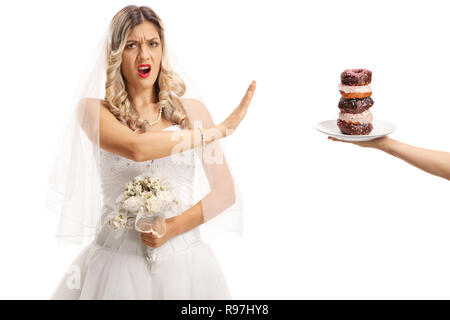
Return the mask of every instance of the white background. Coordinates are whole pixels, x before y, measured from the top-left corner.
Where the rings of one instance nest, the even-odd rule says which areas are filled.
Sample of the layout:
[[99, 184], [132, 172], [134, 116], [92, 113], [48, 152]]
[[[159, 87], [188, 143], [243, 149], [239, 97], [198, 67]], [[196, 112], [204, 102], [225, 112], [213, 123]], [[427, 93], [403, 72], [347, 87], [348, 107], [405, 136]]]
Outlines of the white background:
[[237, 105], [251, 80], [257, 80], [257, 90], [246, 117], [234, 135], [224, 140], [233, 171], [245, 200], [245, 237], [211, 242], [235, 299], [450, 298], [450, 228], [449, 181], [427, 174], [379, 151], [331, 141], [313, 128], [318, 121], [337, 118], [340, 74], [346, 68], [366, 68], [373, 71], [373, 118], [391, 121], [398, 127], [391, 137], [407, 143], [433, 149], [450, 151], [449, 132], [450, 108], [448, 96], [450, 80], [449, 20], [444, 1], [307, 1], [153, 1], [34, 1], [0, 2], [1, 60], [1, 190], [2, 216], [1, 228], [0, 299], [48, 299], [60, 279], [82, 247], [58, 245], [54, 237], [58, 216], [44, 208], [48, 176], [62, 122], [82, 71], [103, 31], [115, 13], [128, 4], [149, 5], [163, 18], [170, 44], [206, 100], [216, 121], [222, 121]]

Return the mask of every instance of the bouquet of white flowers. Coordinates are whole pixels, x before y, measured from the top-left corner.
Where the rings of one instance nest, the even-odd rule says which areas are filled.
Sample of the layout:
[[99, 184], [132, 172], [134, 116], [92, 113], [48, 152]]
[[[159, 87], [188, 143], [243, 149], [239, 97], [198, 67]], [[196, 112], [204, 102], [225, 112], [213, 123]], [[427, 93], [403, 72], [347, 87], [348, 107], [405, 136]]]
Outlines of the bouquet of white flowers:
[[[165, 213], [177, 200], [167, 184], [163, 179], [145, 174], [143, 174], [136, 177], [125, 185], [125, 190], [119, 196], [116, 201], [118, 209], [118, 214], [111, 217], [108, 222], [110, 226], [117, 230], [125, 228], [134, 220], [134, 227], [138, 232], [148, 233], [152, 232], [161, 238], [166, 232]], [[155, 261], [157, 252], [154, 248], [147, 246], [147, 259], [150, 264]]]

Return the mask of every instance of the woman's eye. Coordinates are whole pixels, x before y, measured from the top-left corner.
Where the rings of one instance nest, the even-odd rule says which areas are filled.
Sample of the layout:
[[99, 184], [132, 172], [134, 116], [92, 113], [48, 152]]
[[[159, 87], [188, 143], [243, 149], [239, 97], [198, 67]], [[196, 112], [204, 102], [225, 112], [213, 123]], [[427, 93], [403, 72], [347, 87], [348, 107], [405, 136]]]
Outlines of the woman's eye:
[[[156, 47], [160, 44], [157, 42], [152, 42], [149, 44], [153, 47]], [[130, 44], [126, 47], [129, 48], [133, 48], [132, 46], [136, 44], [134, 43]]]

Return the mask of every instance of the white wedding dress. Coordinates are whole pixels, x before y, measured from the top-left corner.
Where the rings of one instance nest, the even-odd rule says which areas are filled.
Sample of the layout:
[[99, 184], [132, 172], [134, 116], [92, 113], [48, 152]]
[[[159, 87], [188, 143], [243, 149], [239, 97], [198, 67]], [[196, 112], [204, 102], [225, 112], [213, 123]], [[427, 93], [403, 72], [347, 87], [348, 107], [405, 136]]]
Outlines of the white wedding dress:
[[[142, 243], [139, 233], [132, 226], [120, 231], [114, 231], [107, 223], [104, 226], [92, 242], [77, 256], [53, 293], [50, 299], [231, 299], [228, 287], [220, 266], [211, 248], [203, 241], [198, 227], [172, 238], [158, 248], [156, 268], [150, 270], [145, 254], [147, 246]], [[157, 175], [166, 177], [179, 196], [179, 207], [166, 213], [166, 218], [174, 216], [193, 206], [193, 182], [195, 171], [195, 162], [173, 162], [170, 156], [143, 162], [136, 162], [101, 149], [100, 153], [101, 163], [100, 175], [103, 196], [102, 219], [106, 218], [111, 211], [117, 197], [123, 190], [124, 184], [138, 175], [153, 170]], [[195, 157], [193, 149], [182, 152], [180, 156]], [[179, 126], [172, 126], [164, 129], [180, 130]]]

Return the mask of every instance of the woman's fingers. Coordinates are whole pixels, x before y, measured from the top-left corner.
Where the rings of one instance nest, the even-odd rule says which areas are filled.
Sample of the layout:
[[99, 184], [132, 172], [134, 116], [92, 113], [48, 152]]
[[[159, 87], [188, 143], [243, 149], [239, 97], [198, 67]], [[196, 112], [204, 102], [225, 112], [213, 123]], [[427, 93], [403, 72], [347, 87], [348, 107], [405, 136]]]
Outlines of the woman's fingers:
[[159, 246], [160, 245], [158, 240], [156, 239], [152, 239], [141, 237], [141, 239], [143, 243], [144, 244], [151, 247], [155, 247], [154, 248]]
[[345, 143], [349, 143], [363, 147], [366, 147], [371, 146], [372, 141], [350, 141], [340, 140], [330, 136], [327, 138], [333, 141], [341, 142]]
[[244, 103], [249, 104], [254, 94], [256, 87], [256, 82], [254, 81], [253, 80], [251, 84], [250, 84], [244, 97]]
[[256, 87], [256, 83], [257, 82], [253, 81], [252, 82], [248, 88], [245, 95], [244, 96], [241, 101], [240, 106], [246, 108], [248, 107], [254, 94]]
[[242, 120], [243, 118], [246, 114], [248, 107], [249, 106], [255, 91], [256, 87], [256, 82], [252, 81], [240, 103], [236, 109], [233, 112], [230, 118], [232, 119], [231, 129], [235, 129], [239, 124]]
[[165, 243], [167, 240], [165, 237], [165, 235], [161, 236], [158, 236], [158, 234], [151, 232], [149, 233], [141, 233], [141, 241], [146, 245], [153, 247], [158, 247]]
[[221, 132], [225, 137], [231, 135], [240, 123], [245, 116], [249, 105], [251, 101], [255, 91], [256, 87], [256, 82], [252, 81], [240, 103], [233, 111], [219, 126]]
[[148, 241], [143, 241], [143, 244], [150, 247], [155, 248], [159, 247], [159, 245], [154, 243], [146, 242]]
[[146, 233], [142, 232], [141, 234], [141, 238], [146, 239], [150, 237], [151, 235], [151, 233]]
[[349, 142], [347, 141], [339, 140], [333, 137], [329, 136], [328, 137], [329, 141], [330, 140], [342, 142]]
[[157, 235], [152, 232], [149, 233], [141, 233], [141, 238], [148, 240], [152, 240], [160, 238]]

